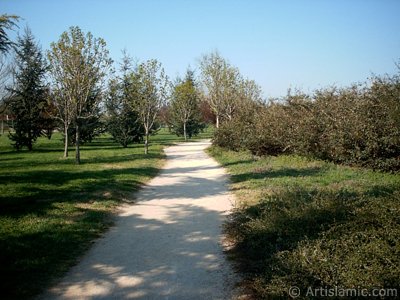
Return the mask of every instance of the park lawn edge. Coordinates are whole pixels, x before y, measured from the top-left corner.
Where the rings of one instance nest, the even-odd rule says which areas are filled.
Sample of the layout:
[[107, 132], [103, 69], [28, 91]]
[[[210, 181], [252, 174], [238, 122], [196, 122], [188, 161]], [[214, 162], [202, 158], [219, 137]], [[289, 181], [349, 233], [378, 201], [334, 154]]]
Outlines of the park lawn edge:
[[292, 285], [300, 288], [300, 299], [304, 299], [308, 288], [356, 287], [369, 289], [376, 288], [395, 288], [399, 292], [400, 272], [400, 174], [392, 174], [364, 169], [337, 165], [328, 162], [292, 155], [285, 155], [274, 157], [256, 157], [245, 151], [230, 151], [213, 145], [206, 151], [228, 170], [230, 177], [230, 189], [236, 196], [237, 202], [234, 210], [224, 229], [229, 239], [234, 242], [234, 247], [227, 253], [243, 278], [241, 285], [245, 294], [250, 294], [254, 299], [285, 298], [290, 297], [289, 290]]
[[[2, 210], [0, 217], [1, 269], [0, 276], [3, 299], [26, 299], [35, 297], [57, 282], [72, 266], [76, 265], [91, 246], [113, 226], [116, 216], [122, 204], [134, 204], [137, 191], [158, 174], [166, 162], [164, 148], [169, 145], [162, 139], [154, 137], [149, 157], [142, 154], [143, 145], [133, 145], [124, 149], [107, 138], [105, 142], [101, 139], [82, 147], [82, 165], [76, 167], [73, 156], [74, 151], [70, 151], [70, 158], [62, 159], [62, 147], [58, 150], [60, 143], [55, 136], [51, 142], [41, 138], [33, 152], [24, 151], [18, 152], [12, 151], [6, 143], [6, 137], [1, 137], [3, 141], [1, 150], [3, 158], [0, 162], [3, 174], [2, 179], [3, 183], [1, 200]], [[60, 158], [50, 161], [51, 156]], [[6, 175], [10, 180], [5, 182]]]

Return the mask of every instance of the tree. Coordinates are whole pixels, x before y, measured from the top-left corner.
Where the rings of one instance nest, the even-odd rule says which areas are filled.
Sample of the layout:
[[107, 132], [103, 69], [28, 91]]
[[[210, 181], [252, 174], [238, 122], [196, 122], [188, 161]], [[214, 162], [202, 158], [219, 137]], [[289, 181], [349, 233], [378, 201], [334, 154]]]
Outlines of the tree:
[[106, 105], [108, 114], [107, 130], [112, 135], [114, 140], [121, 144], [125, 149], [130, 143], [139, 142], [143, 139], [144, 129], [139, 119], [137, 112], [133, 110], [131, 105], [132, 99], [132, 60], [124, 49], [122, 61], [120, 65], [120, 76], [111, 80], [109, 84], [109, 94]]
[[91, 118], [97, 114], [99, 103], [102, 97], [93, 97], [94, 92], [102, 93], [103, 91], [106, 75], [111, 65], [111, 60], [104, 40], [100, 38], [94, 38], [90, 32], [84, 34], [79, 27], [71, 27], [69, 31], [62, 34], [58, 42], [51, 44], [51, 49], [48, 53], [48, 57], [50, 64], [50, 72], [52, 83], [53, 99], [58, 112], [58, 117], [62, 122], [64, 126], [65, 142], [64, 157], [68, 157], [68, 131], [71, 125], [75, 128], [76, 163], [80, 164], [80, 127], [85, 120]]
[[178, 136], [183, 135], [186, 142], [188, 136], [191, 137], [198, 134], [204, 127], [204, 124], [200, 122], [199, 99], [199, 94], [196, 88], [193, 71], [187, 70], [186, 77], [183, 81], [179, 80], [173, 89], [170, 107], [170, 122], [172, 125], [172, 129]]
[[222, 107], [221, 114], [224, 119], [231, 121], [238, 108], [240, 104], [240, 90], [243, 80], [238, 69], [233, 67], [228, 64], [222, 74], [222, 87], [223, 87], [221, 96], [222, 100]]
[[129, 102], [131, 98], [130, 91], [130, 86], [129, 82], [130, 78], [126, 73], [121, 79], [114, 79], [110, 81], [109, 88], [109, 94], [106, 105], [108, 114], [107, 128], [108, 132], [112, 135], [114, 140], [119, 143], [125, 148], [130, 144], [135, 142], [139, 142], [143, 139], [144, 129], [139, 119], [137, 112], [133, 110]]
[[131, 93], [132, 97], [131, 104], [133, 110], [137, 112], [144, 128], [145, 146], [145, 154], [148, 154], [149, 137], [154, 127], [158, 114], [167, 101], [169, 81], [160, 63], [156, 60], [152, 59], [138, 65], [136, 69], [132, 74], [132, 82]]
[[17, 26], [16, 23], [19, 19], [19, 17], [14, 15], [10, 15], [4, 14], [0, 16], [0, 55], [8, 53], [13, 47], [16, 44], [12, 41], [11, 41], [6, 31], [7, 30], [11, 30], [15, 27]]
[[33, 144], [42, 133], [45, 120], [45, 114], [47, 106], [46, 91], [43, 82], [46, 71], [46, 64], [39, 46], [35, 42], [34, 38], [30, 30], [27, 28], [23, 37], [18, 37], [16, 50], [15, 87], [11, 90], [12, 94], [9, 103], [11, 113], [15, 116], [14, 129], [15, 133], [10, 133], [10, 138], [14, 143], [14, 147], [19, 150], [20, 148], [25, 146], [31, 151]]
[[238, 90], [241, 79], [240, 73], [238, 69], [232, 66], [216, 51], [214, 52], [203, 56], [200, 61], [200, 66], [203, 84], [205, 89], [204, 95], [209, 103], [211, 108], [215, 115], [216, 121], [216, 127], [218, 128], [223, 118], [230, 120], [233, 116], [234, 113], [237, 108], [238, 98]]
[[5, 56], [1, 55], [0, 56], [0, 113], [4, 113], [4, 112], [7, 108], [5, 101], [5, 100], [9, 98], [10, 94], [10, 88], [13, 84], [12, 67], [11, 63], [7, 60]]
[[[79, 140], [81, 146], [85, 143], [90, 142], [96, 137], [105, 131], [105, 125], [102, 120], [102, 112], [101, 107], [97, 104], [102, 102], [103, 100], [101, 91], [97, 90], [91, 91], [87, 102], [83, 110], [83, 115], [87, 115], [87, 117], [81, 119], [79, 126]], [[71, 126], [68, 133], [69, 141], [69, 145], [76, 145], [76, 135], [77, 133], [76, 126]], [[87, 114], [91, 111], [90, 115]]]
[[[2, 14], [4, 15], [0, 15], [0, 113], [2, 114], [7, 111], [9, 111], [8, 105], [4, 100], [9, 99], [10, 93], [9, 89], [12, 78], [12, 71], [11, 64], [6, 59], [6, 54], [14, 48], [15, 44], [9, 37], [6, 30], [12, 30], [17, 27], [16, 22], [18, 21], [19, 17], [12, 15]], [[4, 128], [4, 116], [0, 115], [1, 121], [1, 125], [0, 134], [3, 134]]]

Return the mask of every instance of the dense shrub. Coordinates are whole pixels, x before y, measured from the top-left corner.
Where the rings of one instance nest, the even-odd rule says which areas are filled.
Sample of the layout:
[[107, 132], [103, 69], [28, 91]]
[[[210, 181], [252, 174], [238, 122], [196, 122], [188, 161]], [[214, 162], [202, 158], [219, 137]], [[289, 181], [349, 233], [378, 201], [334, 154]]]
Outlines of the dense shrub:
[[316, 288], [323, 287], [332, 288], [336, 286], [350, 288], [358, 287], [365, 288], [399, 288], [400, 268], [398, 237], [400, 233], [399, 220], [397, 213], [400, 208], [395, 198], [400, 195], [376, 197], [357, 196], [344, 193], [331, 193], [297, 189], [286, 191], [266, 198], [258, 204], [237, 212], [234, 221], [228, 229], [238, 240], [236, 251], [247, 254], [243, 265], [247, 274], [254, 274], [252, 286], [259, 297], [287, 296], [289, 286], [298, 286], [304, 296], [308, 288]]
[[348, 88], [328, 88], [315, 91], [311, 96], [298, 92], [294, 94], [289, 93], [283, 100], [268, 103], [262, 107], [241, 109], [231, 121], [224, 124], [217, 130], [214, 141], [216, 145], [233, 150], [247, 149], [256, 155], [275, 155], [292, 153], [314, 157], [343, 164], [364, 166], [387, 171], [395, 171], [400, 170], [400, 75], [389, 77], [374, 77], [369, 84], [354, 85]]
[[246, 102], [246, 105], [242, 105], [237, 114], [229, 121], [222, 123], [216, 132], [214, 133], [213, 144], [228, 149], [237, 151], [243, 149], [247, 149], [256, 140], [261, 137], [257, 133], [256, 127], [260, 127], [260, 117], [266, 110], [265, 106], [262, 103]]

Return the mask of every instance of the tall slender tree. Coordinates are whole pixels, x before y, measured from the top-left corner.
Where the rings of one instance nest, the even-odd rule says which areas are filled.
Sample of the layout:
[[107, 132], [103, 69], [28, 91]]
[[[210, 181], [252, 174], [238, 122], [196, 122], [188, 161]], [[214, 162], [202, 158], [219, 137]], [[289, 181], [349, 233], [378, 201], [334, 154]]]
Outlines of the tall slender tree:
[[[0, 16], [0, 115], [9, 110], [8, 104], [6, 102], [10, 95], [10, 84], [12, 84], [12, 78], [13, 80], [11, 63], [6, 59], [6, 55], [14, 48], [15, 42], [11, 40], [7, 32], [8, 30], [12, 30], [17, 26], [18, 16], [4, 14]], [[4, 114], [1, 118], [1, 124], [0, 133], [3, 134], [4, 132]]]
[[170, 109], [170, 121], [172, 124], [172, 130], [178, 135], [183, 134], [185, 141], [190, 137], [199, 133], [204, 126], [200, 120], [199, 101], [199, 94], [196, 85], [193, 71], [187, 70], [186, 76], [184, 80], [178, 80], [173, 89], [171, 98]]
[[132, 95], [132, 60], [124, 50], [122, 61], [120, 65], [120, 76], [112, 79], [109, 84], [109, 90], [106, 105], [108, 115], [107, 130], [113, 137], [113, 139], [125, 147], [134, 142], [139, 142], [143, 139], [144, 131], [143, 125], [141, 123], [137, 112], [131, 107]]
[[46, 89], [43, 82], [46, 71], [46, 64], [41, 51], [34, 39], [34, 37], [29, 29], [25, 29], [24, 36], [18, 38], [17, 42], [15, 62], [16, 62], [15, 77], [15, 86], [11, 89], [12, 95], [9, 102], [11, 113], [15, 116], [14, 129], [14, 133], [10, 133], [10, 139], [14, 142], [14, 146], [18, 149], [25, 146], [32, 151], [33, 144], [43, 131], [43, 125], [45, 122], [45, 113], [48, 106], [46, 94]]
[[217, 51], [208, 54], [204, 55], [203, 56], [200, 61], [200, 67], [204, 89], [204, 94], [216, 118], [216, 127], [218, 128], [223, 118], [224, 119], [231, 119], [237, 107], [239, 82], [242, 78], [238, 69], [230, 65], [228, 61], [223, 58]]
[[132, 88], [131, 86], [132, 99], [131, 103], [132, 107], [138, 114], [144, 128], [145, 134], [144, 133], [145, 141], [145, 154], [148, 154], [149, 140], [150, 134], [154, 128], [157, 116], [167, 101], [168, 93], [169, 81], [161, 65], [161, 63], [156, 60], [152, 59], [138, 65], [135, 71], [132, 75]]
[[58, 112], [58, 118], [62, 121], [64, 126], [65, 142], [64, 157], [68, 157], [68, 130], [71, 125], [75, 128], [76, 163], [80, 164], [80, 129], [83, 120], [93, 117], [98, 111], [99, 102], [103, 97], [93, 97], [93, 93], [101, 93], [104, 89], [106, 76], [112, 62], [109, 56], [105, 41], [100, 38], [94, 38], [90, 32], [84, 34], [79, 27], [71, 27], [69, 31], [62, 34], [58, 42], [51, 44], [51, 49], [48, 53], [48, 57], [50, 64], [50, 72], [52, 83], [53, 99]]

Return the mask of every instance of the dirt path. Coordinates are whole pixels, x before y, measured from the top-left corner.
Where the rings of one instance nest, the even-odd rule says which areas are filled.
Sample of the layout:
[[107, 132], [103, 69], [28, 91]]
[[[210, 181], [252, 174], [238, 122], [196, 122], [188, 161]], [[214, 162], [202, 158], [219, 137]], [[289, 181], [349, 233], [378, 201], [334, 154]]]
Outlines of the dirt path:
[[166, 149], [167, 163], [161, 174], [152, 180], [138, 195], [138, 204], [125, 206], [117, 218], [116, 225], [104, 237], [100, 239], [79, 264], [70, 271], [60, 284], [50, 290], [43, 298], [60, 299], [230, 299], [233, 288], [234, 275], [229, 264], [224, 257], [221, 244], [221, 225], [232, 206], [234, 198], [227, 190], [226, 176], [223, 169], [202, 151], [210, 144], [203, 142], [194, 142], [170, 147]]

